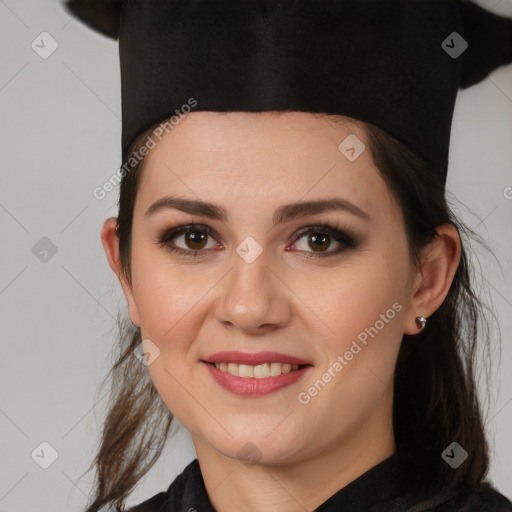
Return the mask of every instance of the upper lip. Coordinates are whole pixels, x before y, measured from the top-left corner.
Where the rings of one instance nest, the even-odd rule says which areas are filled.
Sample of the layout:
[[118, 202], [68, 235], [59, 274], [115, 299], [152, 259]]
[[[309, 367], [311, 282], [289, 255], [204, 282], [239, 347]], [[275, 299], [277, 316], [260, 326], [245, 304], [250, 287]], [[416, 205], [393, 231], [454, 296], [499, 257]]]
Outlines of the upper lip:
[[218, 352], [207, 357], [204, 361], [210, 363], [233, 363], [251, 365], [259, 365], [259, 364], [276, 362], [284, 364], [288, 363], [294, 365], [310, 365], [312, 363], [290, 355], [274, 352], [245, 353], [238, 351], [224, 351], [222, 352]]

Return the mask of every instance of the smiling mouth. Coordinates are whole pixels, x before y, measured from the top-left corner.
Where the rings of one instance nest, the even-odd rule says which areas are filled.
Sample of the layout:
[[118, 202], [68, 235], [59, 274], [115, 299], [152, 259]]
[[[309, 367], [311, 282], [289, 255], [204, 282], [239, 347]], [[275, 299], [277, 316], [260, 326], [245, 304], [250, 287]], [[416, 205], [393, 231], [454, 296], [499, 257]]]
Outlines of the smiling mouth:
[[209, 365], [214, 366], [221, 371], [237, 377], [248, 378], [262, 378], [277, 377], [283, 374], [291, 373], [301, 369], [312, 365], [308, 364], [300, 365], [293, 365], [286, 363], [280, 363], [276, 362], [259, 364], [260, 365], [249, 365], [233, 363], [227, 363], [223, 362], [219, 363], [208, 362], [204, 361]]

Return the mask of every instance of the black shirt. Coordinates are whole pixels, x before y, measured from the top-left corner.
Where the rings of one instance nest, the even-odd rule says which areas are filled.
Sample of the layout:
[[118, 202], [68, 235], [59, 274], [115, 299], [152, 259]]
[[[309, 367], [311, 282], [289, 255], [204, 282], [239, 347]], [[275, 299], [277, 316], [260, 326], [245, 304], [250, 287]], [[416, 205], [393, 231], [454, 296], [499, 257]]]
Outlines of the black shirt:
[[[469, 494], [461, 487], [457, 486], [448, 491], [423, 500], [413, 493], [399, 495], [397, 490], [395, 474], [400, 455], [395, 453], [372, 468], [338, 491], [317, 508], [316, 512], [442, 512], [512, 512], [512, 503], [489, 484], [483, 482], [477, 490]], [[161, 492], [133, 508], [127, 512], [217, 512], [209, 501], [197, 458], [188, 464], [181, 474], [173, 481], [166, 492]], [[297, 511], [303, 512], [304, 508], [297, 504]]]

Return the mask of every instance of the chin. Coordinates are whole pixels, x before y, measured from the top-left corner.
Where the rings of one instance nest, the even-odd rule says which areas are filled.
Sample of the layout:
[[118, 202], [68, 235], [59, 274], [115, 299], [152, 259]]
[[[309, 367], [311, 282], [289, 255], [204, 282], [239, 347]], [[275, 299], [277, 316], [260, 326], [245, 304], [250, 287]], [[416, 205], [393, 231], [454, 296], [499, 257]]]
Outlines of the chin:
[[249, 467], [253, 464], [276, 465], [295, 462], [299, 459], [297, 452], [299, 445], [290, 437], [286, 437], [287, 442], [283, 443], [284, 437], [273, 434], [269, 436], [260, 432], [256, 432], [252, 436], [249, 432], [244, 435], [235, 436], [231, 437], [227, 435], [219, 442], [216, 440], [209, 440], [209, 444], [225, 456], [234, 460], [240, 461]]

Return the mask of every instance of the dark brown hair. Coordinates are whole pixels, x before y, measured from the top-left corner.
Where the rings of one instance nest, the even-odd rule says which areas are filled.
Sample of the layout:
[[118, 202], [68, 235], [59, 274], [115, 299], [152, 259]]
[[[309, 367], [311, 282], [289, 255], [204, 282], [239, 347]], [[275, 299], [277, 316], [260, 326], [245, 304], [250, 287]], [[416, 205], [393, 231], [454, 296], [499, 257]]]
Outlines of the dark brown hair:
[[[461, 238], [461, 253], [460, 262], [447, 296], [438, 310], [429, 317], [426, 329], [414, 336], [404, 334], [395, 369], [393, 424], [397, 449], [404, 457], [404, 474], [410, 489], [428, 482], [430, 494], [442, 491], [458, 483], [473, 487], [482, 482], [488, 472], [489, 454], [480, 402], [477, 395], [476, 360], [484, 361], [488, 386], [491, 362], [489, 324], [483, 309], [496, 316], [475, 294], [475, 265], [469, 260], [468, 245], [472, 238], [489, 250], [480, 237], [456, 218], [446, 201], [444, 189], [431, 166], [407, 147], [376, 126], [358, 121], [368, 136], [369, 148], [378, 169], [401, 208], [405, 221], [411, 264], [420, 269], [420, 250], [437, 236], [436, 227], [445, 224], [454, 224]], [[159, 457], [167, 439], [173, 416], [159, 397], [146, 369], [133, 354], [141, 342], [140, 329], [134, 327], [126, 316], [118, 315], [119, 338], [114, 365], [101, 384], [111, 383], [109, 404], [97, 453], [87, 472], [96, 468], [94, 496], [85, 512], [95, 512], [110, 504], [123, 511], [125, 501], [135, 485], [149, 470]], [[123, 276], [131, 283], [130, 259], [133, 212], [144, 159], [122, 179], [119, 201], [118, 230]], [[454, 440], [469, 453], [468, 459], [456, 469], [452, 469], [440, 455]], [[130, 154], [137, 153], [153, 130], [154, 126], [139, 136], [130, 149]], [[482, 345], [476, 343], [483, 332]]]

